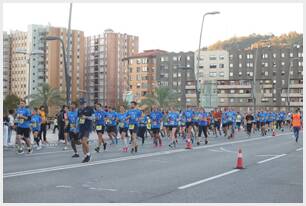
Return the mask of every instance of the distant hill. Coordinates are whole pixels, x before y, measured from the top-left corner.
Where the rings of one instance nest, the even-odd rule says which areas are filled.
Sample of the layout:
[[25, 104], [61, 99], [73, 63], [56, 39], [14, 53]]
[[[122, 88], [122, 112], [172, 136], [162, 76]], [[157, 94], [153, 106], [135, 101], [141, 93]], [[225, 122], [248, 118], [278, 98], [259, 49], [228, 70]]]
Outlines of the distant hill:
[[286, 47], [295, 44], [303, 44], [303, 34], [299, 34], [296, 32], [290, 32], [287, 34], [283, 34], [279, 36], [276, 36], [272, 34], [270, 35], [266, 35], [252, 34], [248, 36], [238, 37], [233, 37], [227, 40], [222, 41], [218, 41], [208, 47], [208, 50], [215, 50], [222, 49], [226, 50], [241, 49], [247, 49], [252, 48], [261, 47], [268, 44], [273, 46]]

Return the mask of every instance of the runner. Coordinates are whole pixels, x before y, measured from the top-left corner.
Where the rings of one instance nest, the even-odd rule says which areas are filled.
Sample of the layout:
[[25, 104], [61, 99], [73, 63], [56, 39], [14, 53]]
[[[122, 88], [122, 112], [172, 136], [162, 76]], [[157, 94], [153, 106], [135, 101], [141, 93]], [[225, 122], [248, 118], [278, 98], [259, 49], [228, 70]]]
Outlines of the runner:
[[190, 105], [188, 105], [186, 110], [183, 112], [183, 116], [186, 118], [186, 122], [187, 136], [187, 141], [192, 141], [191, 137], [192, 125], [193, 127], [192, 122], [192, 121], [194, 114], [194, 112], [192, 110]]
[[299, 131], [301, 127], [301, 115], [299, 109], [297, 109], [295, 113], [292, 114], [292, 122], [293, 132], [295, 137], [295, 141], [298, 142], [299, 136]]
[[197, 135], [199, 132], [199, 113], [200, 109], [198, 108], [194, 108], [194, 114], [192, 120], [192, 127], [194, 132], [193, 134], [193, 138], [194, 136], [196, 140], [198, 145], [199, 145], [198, 142], [199, 144], [198, 139], [198, 135]]
[[74, 152], [74, 156], [73, 154], [72, 158], [78, 158], [79, 156], [78, 151], [77, 153], [76, 145], [80, 145], [81, 143], [80, 139], [81, 137], [79, 134], [79, 123], [77, 107], [76, 103], [73, 102], [71, 105], [70, 110], [71, 111], [68, 111], [69, 130], [69, 136], [71, 144], [71, 146]]
[[171, 137], [171, 143], [169, 145], [170, 148], [176, 147], [176, 135], [178, 124], [179, 117], [179, 113], [175, 111], [173, 107], [169, 109], [171, 110], [170, 111], [168, 115], [169, 129], [171, 133], [170, 135]]
[[117, 113], [110, 107], [108, 107], [108, 112], [106, 112], [106, 122], [108, 137], [109, 135], [111, 142], [112, 140], [111, 144], [118, 144], [117, 133], [116, 127], [117, 125], [116, 118], [117, 120]]
[[[43, 143], [44, 144], [48, 144], [47, 137], [46, 138], [47, 130], [47, 118], [45, 110], [45, 108], [46, 107], [42, 106], [40, 108], [39, 114], [41, 117], [42, 118], [41, 129], [39, 133], [40, 140], [41, 138]], [[42, 136], [43, 134], [43, 138], [42, 140]]]
[[65, 146], [64, 146], [63, 150], [67, 150], [69, 132], [70, 128], [69, 130], [69, 125], [68, 114], [69, 110], [68, 106], [64, 105], [63, 107], [63, 111], [62, 115], [63, 115], [62, 117], [65, 124], [64, 125], [64, 142]]
[[95, 127], [98, 137], [98, 145], [95, 149], [96, 152], [100, 152], [100, 147], [103, 143], [103, 150], [107, 150], [106, 149], [107, 144], [103, 137], [104, 136], [105, 128], [105, 121], [106, 113], [102, 110], [102, 106], [98, 101], [95, 105]]
[[227, 134], [228, 128], [228, 113], [227, 108], [225, 108], [223, 113], [222, 114], [222, 127], [224, 135], [224, 137], [227, 137], [228, 133]]
[[159, 132], [160, 134], [160, 129], [161, 123], [163, 116], [162, 112], [161, 112], [157, 109], [157, 105], [153, 105], [152, 110], [151, 114], [150, 112], [150, 117], [152, 124], [152, 130], [154, 139], [154, 143], [155, 147], [157, 147], [159, 141], [159, 147], [163, 146], [162, 145], [162, 141]]
[[119, 132], [122, 142], [123, 146], [122, 151], [124, 152], [128, 152], [128, 148], [127, 137], [128, 128], [127, 113], [126, 114], [124, 106], [120, 106], [120, 113], [117, 113], [117, 120], [119, 124]]
[[90, 107], [86, 105], [86, 101], [84, 98], [80, 98], [80, 109], [78, 110], [79, 126], [79, 131], [82, 144], [83, 152], [85, 157], [82, 162], [83, 163], [90, 161], [90, 151], [88, 142], [90, 131], [91, 133], [92, 127], [92, 121], [94, 118], [94, 110]]
[[20, 100], [20, 103], [18, 108], [16, 112], [17, 116], [17, 126], [16, 145], [16, 152], [19, 154], [23, 154], [24, 152], [22, 146], [21, 139], [22, 139], [26, 142], [27, 148], [28, 153], [32, 153], [31, 141], [30, 136], [30, 127], [31, 113], [29, 109], [27, 107], [26, 109], [26, 104], [25, 100]]
[[130, 110], [128, 110], [127, 115], [127, 117], [129, 121], [129, 129], [131, 136], [131, 145], [132, 143], [131, 153], [135, 152], [136, 154], [138, 150], [137, 135], [137, 129], [139, 125], [138, 123], [140, 118], [142, 114], [142, 112], [138, 109], [136, 109], [137, 103], [134, 101], [132, 101]]
[[38, 108], [34, 108], [32, 117], [31, 122], [31, 127], [34, 139], [35, 143], [36, 141], [37, 146], [37, 150], [40, 150], [41, 148], [40, 142], [39, 133], [41, 130], [40, 126], [41, 128], [42, 119], [40, 115], [39, 114]]
[[247, 131], [248, 136], [251, 136], [251, 131], [252, 133], [251, 129], [252, 131], [252, 126], [254, 118], [252, 114], [250, 113], [248, 113], [245, 118], [247, 126], [246, 125]]
[[239, 133], [241, 129], [241, 125], [242, 121], [243, 120], [241, 115], [240, 112], [237, 112], [236, 121], [236, 127], [238, 130]]
[[139, 125], [138, 129], [137, 134], [138, 137], [142, 138], [142, 146], [144, 145], [145, 139], [145, 134], [147, 130], [147, 126], [148, 120], [149, 119], [147, 115], [147, 111], [146, 110], [142, 110], [142, 114], [139, 121]]
[[208, 121], [207, 116], [208, 118], [208, 114], [207, 111], [206, 113], [204, 108], [201, 108], [199, 115], [198, 113], [199, 117], [199, 130], [198, 134], [197, 145], [200, 145], [200, 139], [203, 131], [205, 138], [205, 144], [208, 144], [208, 136], [207, 132], [208, 128]]

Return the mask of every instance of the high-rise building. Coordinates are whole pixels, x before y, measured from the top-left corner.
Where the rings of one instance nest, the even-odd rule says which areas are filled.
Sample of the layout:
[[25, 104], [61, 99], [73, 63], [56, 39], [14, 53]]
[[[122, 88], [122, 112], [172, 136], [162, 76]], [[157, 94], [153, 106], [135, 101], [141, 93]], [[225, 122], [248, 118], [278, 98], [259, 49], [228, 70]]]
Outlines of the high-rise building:
[[103, 35], [98, 35], [86, 38], [86, 75], [87, 79], [86, 82], [87, 86], [86, 87], [91, 104], [96, 101], [114, 107], [123, 103], [123, 97], [128, 89], [128, 74], [126, 62], [123, 59], [138, 53], [138, 37], [126, 34], [117, 33], [110, 29], [104, 31]]
[[[86, 95], [84, 77], [85, 79], [85, 45], [84, 32], [77, 30], [71, 30], [71, 39], [70, 37], [71, 48], [70, 53], [65, 56], [70, 55], [70, 62], [67, 62], [67, 66], [69, 63], [69, 70], [68, 72], [71, 79], [71, 89], [70, 87], [71, 100], [74, 101], [81, 97]], [[46, 46], [46, 71], [47, 81], [51, 87], [57, 88], [61, 91], [65, 93], [66, 91], [66, 85], [64, 61], [64, 57], [60, 41], [55, 40], [51, 41], [47, 41]], [[61, 38], [64, 43], [64, 47], [67, 48], [67, 41], [68, 33], [66, 28], [52, 27], [48, 27], [48, 36], [56, 36]]]
[[228, 51], [222, 50], [212, 50], [210, 51], [200, 51], [199, 72], [197, 67], [198, 63], [197, 59], [198, 57], [198, 51], [195, 52], [195, 60], [194, 64], [196, 69], [196, 78], [199, 84], [200, 97], [199, 98], [201, 106], [210, 110], [217, 105], [219, 100], [217, 94], [217, 80], [229, 80], [229, 57]]
[[11, 81], [10, 82], [11, 77], [11, 73], [10, 58], [11, 53], [10, 50], [11, 40], [10, 36], [7, 32], [3, 32], [3, 98], [4, 98], [10, 93]]
[[194, 67], [194, 52], [182, 52], [176, 53], [172, 52], [168, 52], [157, 55], [156, 64], [156, 78], [158, 86], [167, 87], [173, 89], [178, 96], [178, 101], [180, 102], [180, 106], [184, 107], [188, 105], [196, 106], [197, 102], [196, 93], [196, 89], [195, 84], [196, 86]]
[[128, 66], [128, 82], [129, 88], [127, 92], [132, 94], [134, 100], [138, 102], [145, 98], [146, 94], [153, 94], [156, 87], [158, 86], [156, 80], [156, 57], [160, 54], [165, 53], [165, 51], [159, 50], [145, 50], [144, 52], [125, 58], [126, 63]]
[[28, 60], [27, 56], [23, 54], [16, 52], [19, 50], [27, 51], [27, 32], [17, 31], [12, 31], [10, 32], [11, 46], [11, 57], [10, 55], [11, 61], [10, 67], [11, 71], [10, 82], [11, 82], [10, 86], [11, 90], [10, 93], [22, 98], [26, 97], [28, 94], [28, 81], [29, 73]]
[[96, 102], [100, 102], [101, 104], [105, 104], [106, 91], [106, 87], [107, 81], [106, 74], [105, 53], [105, 42], [104, 35], [98, 35], [94, 36], [86, 37], [85, 46], [85, 77], [87, 96], [86, 96], [89, 100], [89, 104], [93, 104]]

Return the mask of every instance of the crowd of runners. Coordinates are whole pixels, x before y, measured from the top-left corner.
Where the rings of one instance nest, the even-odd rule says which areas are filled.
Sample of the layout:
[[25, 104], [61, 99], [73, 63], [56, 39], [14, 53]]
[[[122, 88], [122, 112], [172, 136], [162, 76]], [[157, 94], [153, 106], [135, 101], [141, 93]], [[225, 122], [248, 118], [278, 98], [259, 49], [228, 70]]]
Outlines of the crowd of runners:
[[[161, 109], [154, 105], [150, 108], [140, 109], [136, 102], [131, 102], [130, 108], [120, 107], [119, 111], [116, 111], [112, 108], [96, 103], [93, 108], [87, 104], [85, 99], [81, 98], [77, 105], [75, 102], [68, 106], [64, 105], [59, 115], [59, 121], [63, 122], [62, 130], [64, 134], [65, 150], [69, 143], [74, 151], [73, 158], [79, 157], [77, 149], [77, 145], [82, 145], [84, 156], [83, 162], [88, 162], [90, 159], [89, 137], [92, 132], [96, 132], [98, 137], [97, 143], [94, 150], [99, 153], [102, 150], [106, 150], [113, 144], [122, 144], [122, 152], [138, 153], [139, 147], [138, 139], [142, 145], [147, 141], [152, 141], [154, 147], [162, 147], [165, 141], [168, 148], [175, 148], [180, 143], [190, 142], [195, 145], [205, 144], [209, 144], [209, 138], [221, 136], [230, 140], [234, 138], [236, 132], [245, 131], [249, 137], [253, 134], [265, 136], [273, 134], [276, 130], [283, 132], [285, 128], [294, 130], [295, 140], [298, 143], [299, 131], [302, 126], [302, 112], [297, 109], [294, 113], [259, 111], [255, 114], [249, 113], [240, 113], [230, 109], [221, 110], [216, 108], [212, 111], [208, 112], [203, 108], [199, 108], [188, 106], [186, 109], [179, 111], [175, 108]], [[38, 151], [42, 148], [41, 145], [47, 142], [46, 137], [46, 115], [44, 111], [44, 107], [35, 108], [31, 111], [26, 105], [25, 100], [20, 100], [20, 104], [16, 111], [14, 123], [16, 130], [16, 154], [23, 154], [25, 149], [28, 153], [33, 153], [33, 144]], [[33, 140], [31, 137], [32, 132]]]

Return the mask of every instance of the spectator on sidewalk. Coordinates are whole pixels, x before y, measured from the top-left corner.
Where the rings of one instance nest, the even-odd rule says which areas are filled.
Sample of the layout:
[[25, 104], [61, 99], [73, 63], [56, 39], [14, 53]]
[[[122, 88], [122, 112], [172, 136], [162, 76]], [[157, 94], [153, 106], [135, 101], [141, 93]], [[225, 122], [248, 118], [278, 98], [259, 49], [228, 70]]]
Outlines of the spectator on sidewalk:
[[53, 121], [54, 126], [53, 130], [53, 134], [54, 134], [56, 129], [60, 130], [59, 129], [58, 126], [58, 122], [57, 117], [58, 119], [57, 114], [55, 118]]
[[[48, 143], [46, 135], [47, 135], [47, 118], [45, 110], [45, 108], [46, 107], [42, 106], [41, 105], [39, 113], [42, 119], [41, 127], [40, 130], [39, 137], [42, 141], [43, 145], [44, 144]], [[43, 134], [43, 138], [42, 140], [42, 136]]]
[[15, 126], [14, 121], [15, 123], [14, 115], [15, 111], [13, 110], [9, 110], [8, 121], [9, 119], [8, 126], [8, 133], [7, 142], [9, 146], [12, 145], [11, 139], [12, 133], [12, 132], [15, 128]]
[[8, 131], [9, 119], [7, 115], [6, 114], [3, 118], [3, 146], [6, 147], [8, 146]]

